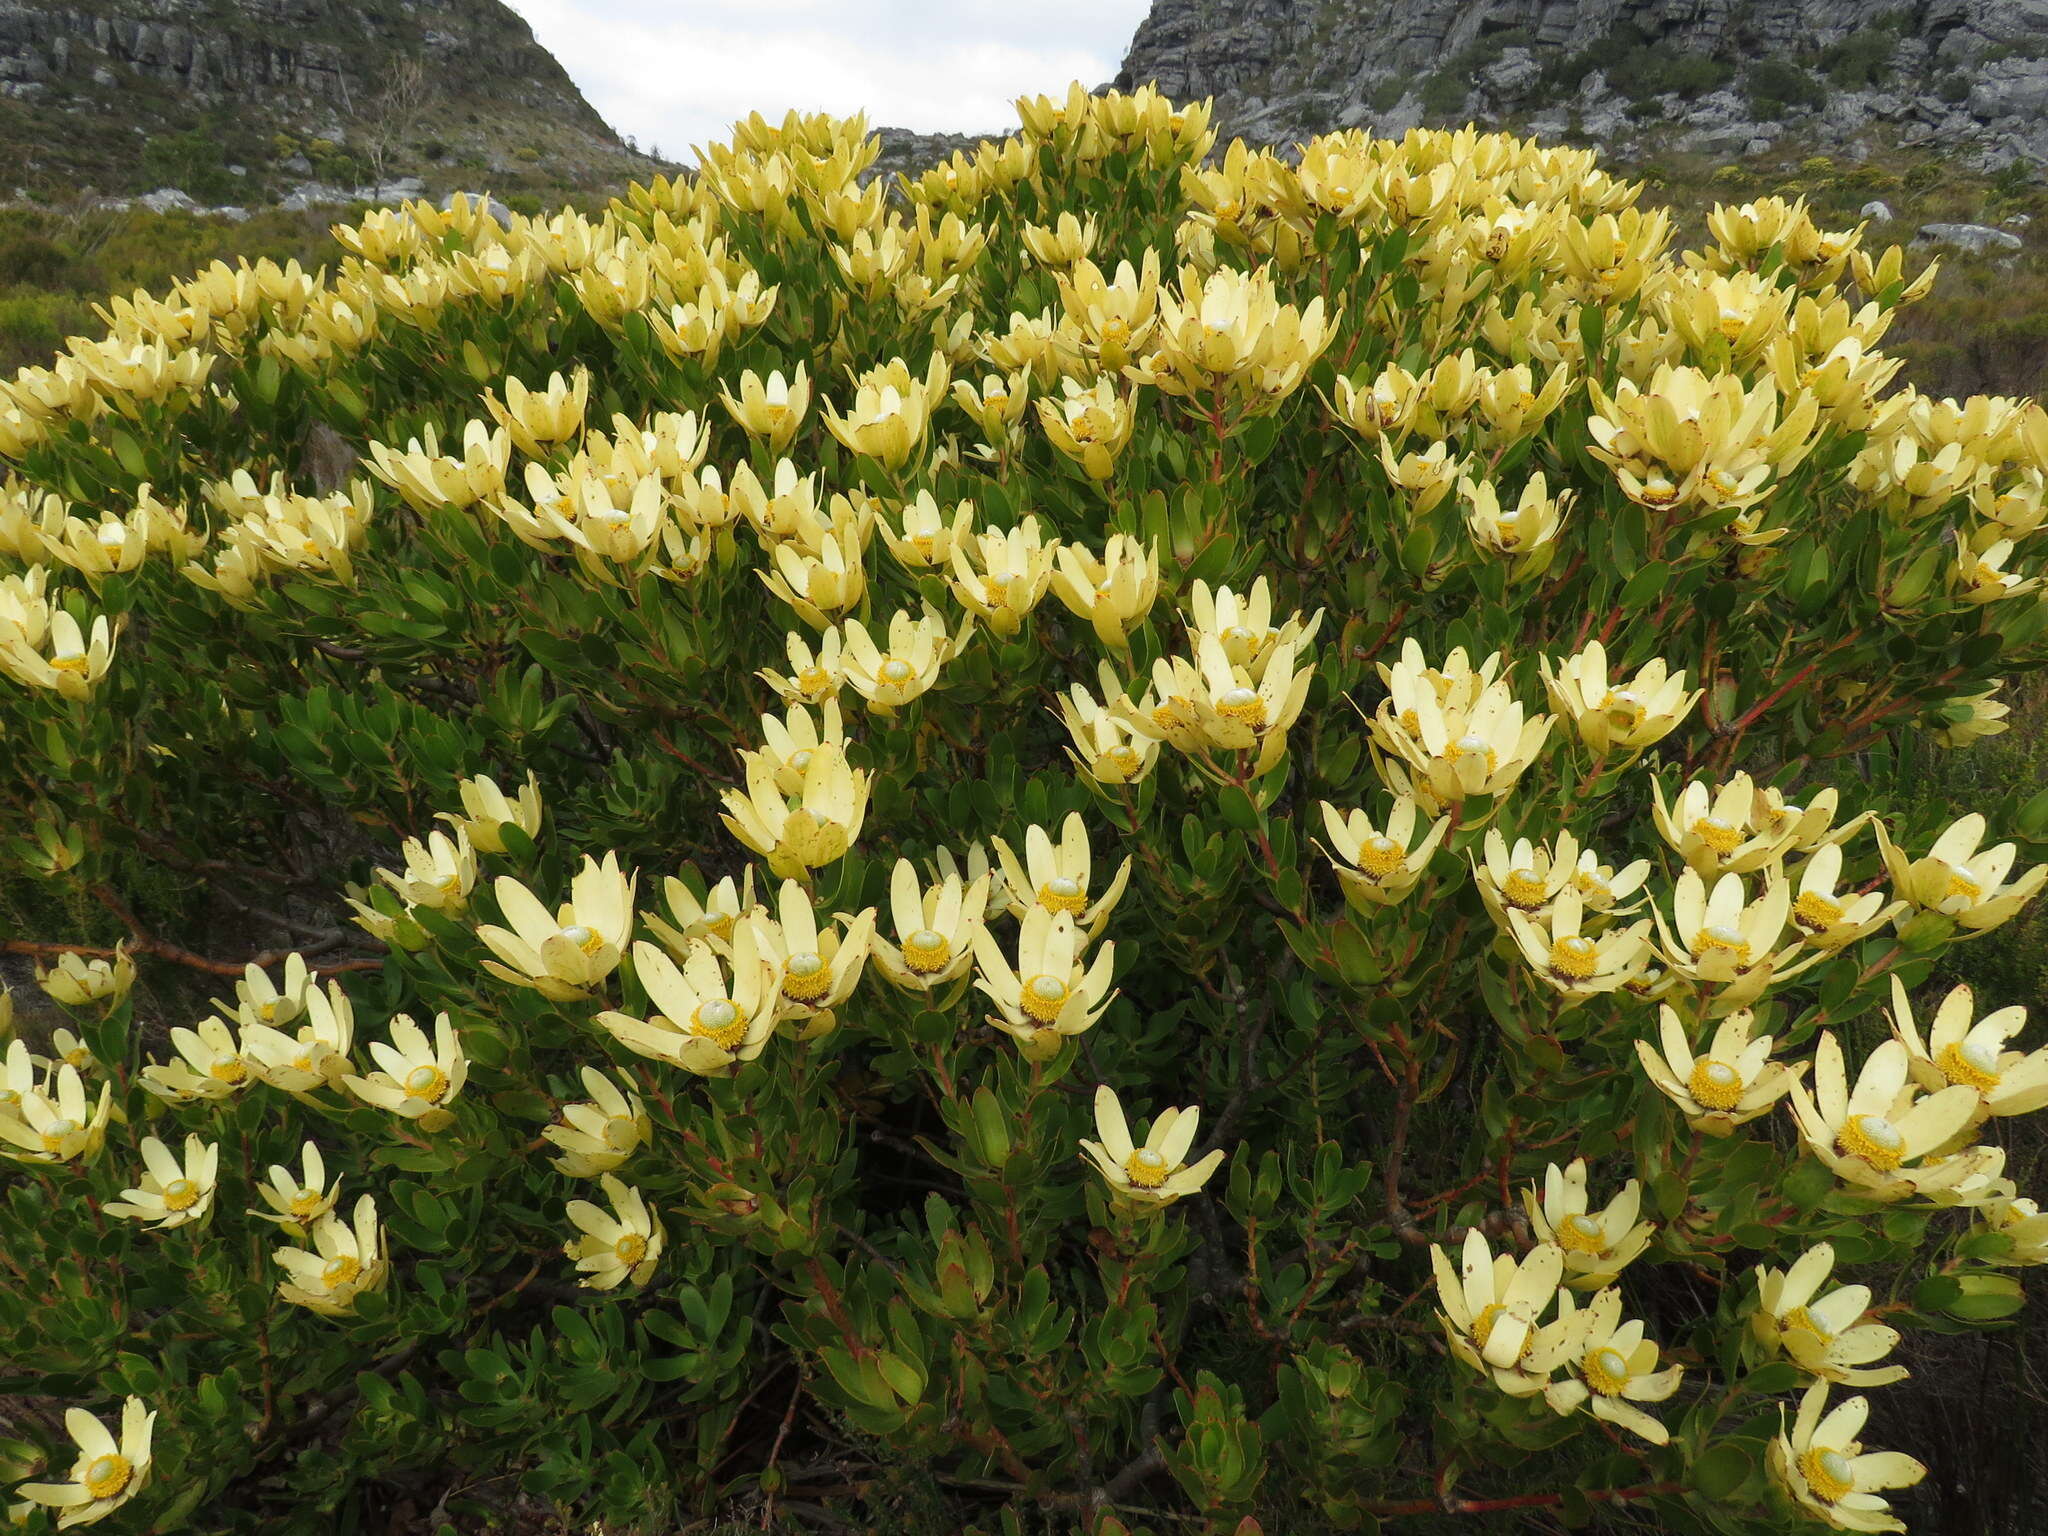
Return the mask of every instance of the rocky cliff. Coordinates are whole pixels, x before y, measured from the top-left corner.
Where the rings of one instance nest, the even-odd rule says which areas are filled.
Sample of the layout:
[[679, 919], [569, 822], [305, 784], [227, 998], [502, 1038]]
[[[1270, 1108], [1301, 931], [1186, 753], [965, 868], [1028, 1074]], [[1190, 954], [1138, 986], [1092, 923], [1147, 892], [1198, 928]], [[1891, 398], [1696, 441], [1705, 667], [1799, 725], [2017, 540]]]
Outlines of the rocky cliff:
[[628, 153], [519, 16], [497, 0], [0, 0], [0, 197], [13, 185], [139, 192], [188, 175], [243, 180], [254, 193], [302, 178], [390, 177], [446, 163], [453, 175], [553, 171], [564, 180]]
[[2019, 159], [2048, 162], [2048, 0], [1465, 0], [1156, 0], [1131, 45], [1116, 83], [1125, 87], [1150, 80], [1179, 97], [1216, 96], [1225, 130], [1280, 143], [1342, 125], [1397, 132], [1417, 122], [1518, 121], [1537, 131], [1578, 134], [1623, 150], [1665, 145], [1728, 154], [1759, 151], [1787, 136], [1853, 152], [1859, 144], [1935, 142], [1990, 170]]

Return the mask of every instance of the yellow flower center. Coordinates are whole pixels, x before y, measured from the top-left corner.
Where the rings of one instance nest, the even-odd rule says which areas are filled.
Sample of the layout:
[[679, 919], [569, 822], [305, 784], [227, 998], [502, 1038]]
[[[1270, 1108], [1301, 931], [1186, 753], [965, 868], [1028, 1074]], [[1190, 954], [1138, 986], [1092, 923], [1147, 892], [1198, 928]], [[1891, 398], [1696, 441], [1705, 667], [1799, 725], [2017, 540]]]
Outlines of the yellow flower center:
[[800, 775], [806, 772], [813, 756], [813, 750], [809, 748], [801, 748], [791, 754], [787, 761], [787, 767], [792, 771]]
[[437, 1064], [421, 1064], [408, 1071], [402, 1085], [406, 1096], [411, 1099], [419, 1099], [429, 1103], [438, 1103], [448, 1090], [449, 1077]]
[[1943, 900], [1960, 898], [1973, 903], [1983, 896], [1983, 885], [1969, 870], [1954, 864], [1947, 864], [1947, 878]]
[[892, 657], [885, 661], [879, 670], [879, 675], [883, 681], [894, 684], [900, 684], [912, 679], [915, 670], [909, 662], [899, 657]]
[[57, 671], [71, 673], [86, 673], [89, 669], [89, 662], [86, 652], [66, 649], [55, 652], [50, 659], [50, 666]]
[[703, 921], [705, 932], [719, 939], [729, 941], [734, 931], [736, 920], [734, 914], [706, 912]]
[[1561, 978], [1574, 981], [1583, 981], [1592, 977], [1598, 966], [1598, 949], [1593, 940], [1582, 935], [1574, 935], [1554, 942], [1550, 952], [1549, 963], [1552, 973]]
[[1613, 904], [1614, 896], [1610, 883], [1597, 872], [1582, 870], [1575, 873], [1572, 879], [1573, 886], [1582, 896], [1589, 907], [1600, 911]]
[[1739, 970], [1748, 966], [1752, 947], [1742, 936], [1739, 930], [1727, 925], [1717, 924], [1701, 930], [1696, 936], [1693, 947], [1695, 954], [1703, 959], [1716, 951], [1728, 953]]
[[1569, 1252], [1591, 1255], [1600, 1254], [1607, 1249], [1606, 1233], [1601, 1222], [1589, 1214], [1575, 1213], [1563, 1219], [1555, 1228], [1559, 1245]]
[[1809, 891], [1800, 893], [1794, 906], [1793, 915], [1795, 923], [1810, 933], [1824, 933], [1842, 920], [1845, 910], [1842, 904], [1818, 892]]
[[1694, 1100], [1710, 1110], [1732, 1110], [1740, 1100], [1745, 1087], [1741, 1075], [1733, 1066], [1713, 1058], [1704, 1057], [1697, 1059], [1687, 1081], [1687, 1090]]
[[81, 1045], [63, 1053], [62, 1059], [64, 1063], [82, 1072], [88, 1069], [92, 1062], [90, 1051]]
[[1611, 724], [1621, 729], [1631, 729], [1641, 724], [1646, 714], [1646, 707], [1637, 694], [1624, 690], [1609, 690], [1604, 696], [1599, 706], [1599, 711], [1608, 717]]
[[1127, 778], [1137, 772], [1142, 766], [1142, 759], [1136, 750], [1127, 743], [1120, 743], [1103, 754], [1104, 761], [1116, 774]]
[[1495, 772], [1498, 760], [1497, 753], [1486, 738], [1475, 733], [1463, 736], [1447, 745], [1445, 756], [1448, 762], [1455, 763], [1470, 755], [1483, 757], [1486, 773], [1490, 776]]
[[1256, 728], [1262, 728], [1267, 722], [1266, 704], [1253, 688], [1238, 686], [1226, 691], [1217, 699], [1215, 707], [1218, 713], [1228, 719]]
[[1833, 1341], [1834, 1334], [1818, 1321], [1805, 1306], [1798, 1306], [1787, 1310], [1779, 1320], [1780, 1330], [1786, 1333], [1800, 1332], [1808, 1335], [1821, 1344]]
[[1665, 478], [1657, 475], [1643, 483], [1640, 499], [1648, 505], [1659, 507], [1670, 506], [1678, 500], [1678, 488]]
[[1999, 1053], [1995, 1045], [1982, 1039], [1949, 1044], [1937, 1055], [1936, 1064], [1951, 1084], [1963, 1084], [1987, 1092], [1999, 1085], [2001, 1075], [1997, 1068]]
[[1813, 1493], [1823, 1502], [1833, 1504], [1855, 1490], [1853, 1467], [1848, 1457], [1833, 1449], [1813, 1446], [1800, 1457], [1800, 1469]]
[[560, 929], [559, 935], [586, 955], [595, 957], [605, 945], [605, 938], [599, 931], [582, 924], [572, 924]]
[[791, 956], [786, 964], [783, 988], [785, 995], [799, 1002], [811, 1002], [825, 995], [830, 989], [832, 979], [830, 970], [819, 955], [813, 952], [801, 952]]
[[[1490, 1303], [1473, 1318], [1471, 1336], [1477, 1348], [1483, 1351], [1486, 1347], [1494, 1327], [1506, 1309], [1499, 1303]], [[1518, 1361], [1528, 1356], [1536, 1341], [1535, 1331], [1530, 1330], [1518, 1354]]]
[[201, 1192], [200, 1187], [194, 1180], [180, 1177], [162, 1186], [160, 1197], [167, 1210], [177, 1212], [189, 1209], [196, 1203]]
[[331, 1289], [348, 1285], [357, 1279], [361, 1273], [361, 1261], [353, 1255], [339, 1254], [330, 1259], [319, 1274], [322, 1284]]
[[1151, 714], [1151, 718], [1155, 726], [1163, 732], [1173, 733], [1183, 729], [1183, 716], [1172, 701], [1162, 703], [1155, 707]]
[[81, 1480], [86, 1491], [95, 1500], [108, 1499], [121, 1492], [129, 1482], [131, 1474], [131, 1463], [122, 1455], [110, 1453], [96, 1457], [88, 1465]]
[[928, 928], [918, 930], [907, 936], [901, 949], [906, 967], [915, 974], [922, 976], [942, 970], [951, 959], [951, 944], [944, 935]]
[[797, 690], [808, 699], [815, 700], [831, 690], [832, 680], [829, 674], [821, 667], [814, 665], [805, 668], [799, 672], [793, 681]]
[[1610, 1346], [1588, 1352], [1582, 1361], [1581, 1372], [1586, 1385], [1595, 1392], [1610, 1397], [1621, 1395], [1630, 1381], [1630, 1373], [1627, 1360], [1619, 1351]]
[[1541, 907], [1549, 899], [1549, 890], [1546, 880], [1529, 867], [1520, 867], [1510, 871], [1500, 888], [1502, 896], [1508, 904], [1522, 910], [1533, 910]]
[[1713, 815], [1707, 815], [1694, 820], [1689, 830], [1696, 839], [1722, 858], [1727, 858], [1739, 847], [1743, 840], [1741, 828], [1723, 818]]
[[42, 1150], [55, 1155], [61, 1152], [67, 1139], [78, 1132], [79, 1128], [77, 1123], [64, 1117], [49, 1121], [40, 1135]]
[[1356, 864], [1373, 879], [1382, 879], [1402, 868], [1406, 861], [1406, 851], [1401, 843], [1384, 834], [1379, 834], [1362, 841]]
[[327, 1203], [321, 1190], [308, 1188], [299, 1190], [288, 1202], [288, 1212], [294, 1217], [303, 1220], [319, 1213]]
[[700, 1004], [692, 1014], [690, 1025], [692, 1034], [710, 1040], [722, 1050], [731, 1051], [740, 1044], [745, 1034], [745, 1021], [734, 1003], [719, 997]]
[[645, 1257], [648, 1246], [647, 1238], [640, 1234], [629, 1232], [619, 1236], [614, 1245], [614, 1254], [621, 1264], [630, 1267], [638, 1264]]
[[929, 533], [911, 535], [907, 541], [918, 555], [924, 560], [928, 562], [934, 558], [936, 551], [936, 535]]
[[1740, 491], [1741, 483], [1737, 477], [1724, 469], [1715, 469], [1708, 474], [1707, 481], [1717, 493], [1723, 496], [1734, 496]]
[[1882, 1115], [1855, 1115], [1847, 1119], [1837, 1136], [1837, 1149], [1843, 1156], [1858, 1158], [1880, 1172], [1889, 1172], [1898, 1168], [1905, 1158], [1905, 1137]]
[[248, 1067], [238, 1056], [222, 1056], [214, 1059], [207, 1068], [209, 1077], [217, 1081], [229, 1084], [239, 1084], [248, 1077]]
[[1105, 345], [1120, 346], [1128, 341], [1130, 334], [1129, 326], [1121, 316], [1111, 316], [1101, 325], [1100, 332], [1102, 341]]
[[1131, 1182], [1140, 1188], [1153, 1189], [1163, 1184], [1170, 1170], [1162, 1153], [1148, 1147], [1134, 1150], [1125, 1162], [1125, 1171]]
[[1037, 1024], [1049, 1024], [1056, 1020], [1064, 1010], [1072, 991], [1068, 983], [1060, 978], [1049, 974], [1041, 974], [1031, 978], [1020, 990], [1020, 1005], [1024, 1013]]
[[1086, 890], [1081, 881], [1068, 876], [1058, 876], [1042, 884], [1037, 894], [1038, 905], [1056, 913], [1063, 912], [1079, 917], [1085, 910], [1087, 903]]

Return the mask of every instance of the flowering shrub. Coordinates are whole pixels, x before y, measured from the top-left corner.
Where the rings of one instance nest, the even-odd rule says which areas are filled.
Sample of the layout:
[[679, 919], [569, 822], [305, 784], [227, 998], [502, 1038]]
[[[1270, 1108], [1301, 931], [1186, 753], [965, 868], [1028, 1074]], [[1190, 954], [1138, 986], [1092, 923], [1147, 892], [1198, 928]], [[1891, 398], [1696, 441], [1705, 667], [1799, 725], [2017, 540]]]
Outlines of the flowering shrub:
[[[2003, 729], [2000, 681], [2048, 657], [2041, 554], [2048, 413], [2017, 399], [1934, 400], [1897, 386], [1883, 334], [1932, 279], [1777, 200], [1716, 210], [1711, 245], [1686, 254], [1587, 153], [1469, 132], [1318, 138], [1294, 162], [1212, 143], [1205, 108], [1082, 93], [1020, 103], [1023, 132], [892, 187], [858, 179], [875, 152], [859, 121], [746, 121], [692, 179], [634, 188], [600, 220], [407, 207], [341, 229], [334, 272], [216, 265], [168, 294], [111, 301], [109, 329], [0, 393], [0, 727], [9, 861], [95, 930], [11, 935], [69, 1027], [20, 1024], [0, 1098], [3, 1385], [37, 1408], [3, 1453], [25, 1519], [276, 1532], [356, 1528], [384, 1508], [501, 1528], [539, 1508], [650, 1532], [722, 1514], [899, 1529], [1360, 1528], [1404, 1516], [1638, 1508], [1664, 1530], [1887, 1529], [1919, 1463], [1860, 1443], [1919, 1335], [1990, 1327], [2022, 1305], [2014, 1268], [2048, 1259], [2048, 1223], [2005, 1175], [1999, 1123], [2048, 1102], [2048, 1065], [2018, 1008], [1947, 986], [1942, 962], [2037, 895], [2048, 797], [1926, 826], [1901, 788], [1907, 762]], [[137, 972], [229, 980], [162, 1031], [133, 1017]], [[248, 915], [237, 942], [148, 891], [203, 888]]]

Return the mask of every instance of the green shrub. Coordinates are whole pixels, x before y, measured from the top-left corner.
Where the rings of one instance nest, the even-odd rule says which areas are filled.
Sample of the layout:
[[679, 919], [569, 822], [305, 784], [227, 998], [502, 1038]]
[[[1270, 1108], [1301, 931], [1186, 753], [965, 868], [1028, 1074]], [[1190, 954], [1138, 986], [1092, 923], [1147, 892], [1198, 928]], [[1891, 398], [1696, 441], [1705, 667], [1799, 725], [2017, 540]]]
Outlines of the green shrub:
[[1786, 61], [1766, 58], [1749, 65], [1744, 74], [1744, 85], [1752, 115], [1762, 120], [1775, 121], [1784, 118], [1793, 109], [1817, 109], [1826, 103], [1825, 89], [1806, 69]]
[[[1846, 1364], [1874, 1369], [1870, 1444], [1965, 1458], [1981, 1445], [1892, 1434], [1894, 1405], [1962, 1400], [1887, 1383], [1885, 1356], [1973, 1348], [2024, 1304], [2016, 1267], [2048, 1259], [1977, 1060], [1894, 1040], [1887, 1007], [1926, 1022], [2002, 920], [2032, 921], [2048, 796], [1989, 779], [1952, 805], [1924, 754], [1965, 752], [2048, 657], [2038, 519], [2048, 417], [2018, 398], [1949, 408], [1897, 395], [1882, 336], [1927, 284], [1779, 199], [1720, 208], [1696, 261], [1591, 156], [1513, 140], [1345, 135], [1214, 163], [1202, 108], [1079, 90], [1022, 104], [1024, 132], [870, 198], [857, 185], [879, 146], [829, 119], [750, 124], [694, 178], [633, 188], [604, 214], [501, 229], [478, 208], [365, 214], [315, 277], [265, 261], [108, 306], [111, 330], [0, 397], [0, 836], [8, 964], [36, 962], [65, 1034], [23, 1003], [0, 1106], [0, 1248], [12, 1497], [159, 1531], [833, 1529], [939, 1534], [1421, 1530], [1453, 1517], [1778, 1536], [1848, 1448], [1788, 1439]], [[1795, 1263], [1873, 1287], [1820, 1307], [1847, 1343], [1829, 1356], [1777, 1281]], [[188, 971], [211, 1002], [159, 1021], [136, 997]], [[62, 1410], [113, 1422], [133, 1400], [124, 1464]], [[2026, 1530], [2033, 1499], [1987, 1516], [1969, 1479], [1971, 1530]]]

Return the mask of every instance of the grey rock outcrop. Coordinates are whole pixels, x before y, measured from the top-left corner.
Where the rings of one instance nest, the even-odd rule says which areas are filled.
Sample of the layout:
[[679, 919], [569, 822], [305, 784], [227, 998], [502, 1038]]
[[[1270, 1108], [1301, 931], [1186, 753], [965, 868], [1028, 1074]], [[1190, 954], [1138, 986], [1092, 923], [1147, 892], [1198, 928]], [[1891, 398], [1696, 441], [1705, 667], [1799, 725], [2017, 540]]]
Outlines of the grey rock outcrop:
[[1220, 128], [1261, 142], [1288, 143], [1342, 125], [1399, 133], [1417, 121], [1516, 123], [1626, 149], [1666, 146], [1732, 156], [1766, 147], [1789, 133], [1851, 155], [1872, 139], [1937, 144], [1992, 170], [2019, 159], [2048, 164], [2048, 0], [1635, 0], [1152, 0], [1114, 83], [1127, 89], [1150, 80], [1178, 99], [1216, 97]]
[[2014, 254], [2024, 249], [2024, 240], [2010, 232], [1984, 225], [1938, 222], [1921, 225], [1916, 242], [1944, 246], [1977, 254]]

